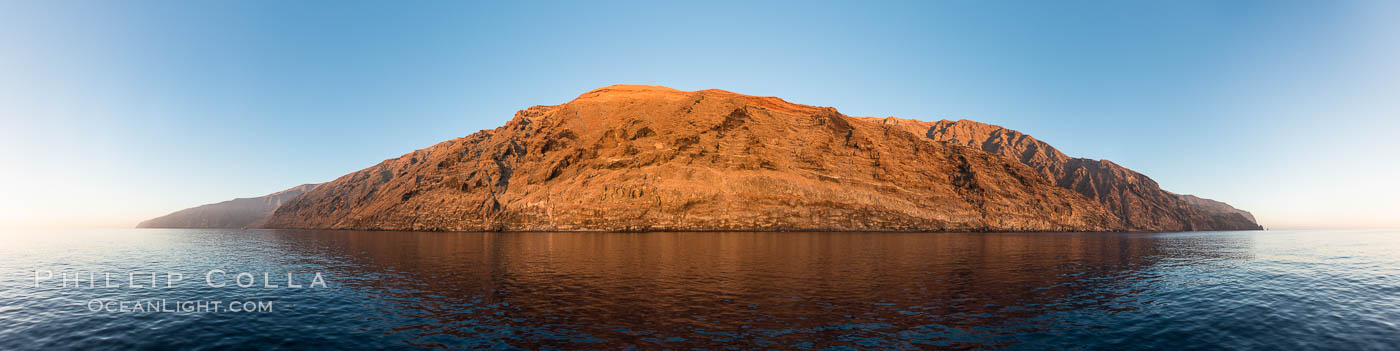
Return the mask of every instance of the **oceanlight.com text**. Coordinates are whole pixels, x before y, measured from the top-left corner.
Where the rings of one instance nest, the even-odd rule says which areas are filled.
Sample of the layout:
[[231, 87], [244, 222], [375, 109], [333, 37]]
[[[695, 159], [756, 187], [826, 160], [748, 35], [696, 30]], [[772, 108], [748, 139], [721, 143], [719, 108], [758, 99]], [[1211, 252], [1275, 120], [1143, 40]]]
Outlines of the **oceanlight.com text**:
[[122, 300], [110, 299], [91, 299], [87, 304], [88, 311], [95, 312], [132, 313], [212, 313], [231, 312], [235, 313], [252, 312], [273, 312], [273, 301], [237, 301], [197, 300], [173, 301], [165, 299]]

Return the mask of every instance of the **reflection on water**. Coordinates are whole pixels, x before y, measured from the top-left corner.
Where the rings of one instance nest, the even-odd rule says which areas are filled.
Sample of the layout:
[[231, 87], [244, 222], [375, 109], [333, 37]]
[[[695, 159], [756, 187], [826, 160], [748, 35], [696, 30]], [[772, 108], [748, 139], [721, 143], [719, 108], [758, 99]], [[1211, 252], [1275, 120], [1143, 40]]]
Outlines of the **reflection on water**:
[[[85, 347], [106, 345], [204, 347], [353, 347], [640, 348], [1062, 348], [1138, 349], [1236, 347], [1382, 349], [1400, 347], [1400, 287], [1397, 237], [1389, 232], [1239, 232], [1148, 234], [681, 233], [424, 233], [338, 231], [128, 230], [35, 240], [1, 251], [0, 266], [6, 270], [0, 297], [7, 307], [0, 310], [0, 348]], [[214, 267], [232, 272], [324, 272], [330, 289], [212, 289], [199, 284], [174, 290], [126, 291], [37, 288], [31, 282], [34, 269], [86, 269], [115, 272], [181, 270], [195, 276]], [[95, 298], [267, 299], [283, 307], [271, 313], [146, 314], [91, 312], [82, 304]]]

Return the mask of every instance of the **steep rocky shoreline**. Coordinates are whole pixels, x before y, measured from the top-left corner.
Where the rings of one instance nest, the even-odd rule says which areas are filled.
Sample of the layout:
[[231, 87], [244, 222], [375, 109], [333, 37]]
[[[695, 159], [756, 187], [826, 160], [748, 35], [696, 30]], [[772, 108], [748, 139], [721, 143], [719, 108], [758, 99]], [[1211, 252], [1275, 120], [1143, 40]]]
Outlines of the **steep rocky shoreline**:
[[240, 228], [260, 226], [285, 202], [315, 187], [318, 184], [306, 184], [260, 197], [250, 198], [239, 198], [227, 201], [186, 209], [139, 223], [137, 228]]
[[1165, 191], [1149, 177], [1109, 161], [1069, 157], [1049, 144], [1017, 131], [998, 126], [968, 120], [927, 122], [889, 117], [881, 121], [940, 142], [972, 148], [1014, 159], [1031, 167], [1053, 184], [1076, 192], [1100, 203], [1124, 221], [1127, 227], [1137, 230], [1161, 231], [1222, 230], [1262, 230], [1251, 214], [1220, 202], [1188, 195], [1180, 195]]
[[526, 231], [569, 230], [628, 231], [669, 230], [896, 230], [919, 231], [1137, 231], [1259, 229], [1247, 213], [1214, 201], [1181, 196], [1161, 190], [1150, 178], [1107, 161], [1070, 158], [1047, 144], [1008, 129], [969, 121], [922, 122], [911, 120], [848, 117], [831, 108], [793, 104], [777, 98], [748, 96], [719, 90], [687, 92], [662, 87], [619, 85], [593, 90], [563, 105], [533, 107], [519, 112], [507, 125], [434, 145], [336, 179], [283, 203], [262, 226], [269, 228], [319, 228], [389, 230]]

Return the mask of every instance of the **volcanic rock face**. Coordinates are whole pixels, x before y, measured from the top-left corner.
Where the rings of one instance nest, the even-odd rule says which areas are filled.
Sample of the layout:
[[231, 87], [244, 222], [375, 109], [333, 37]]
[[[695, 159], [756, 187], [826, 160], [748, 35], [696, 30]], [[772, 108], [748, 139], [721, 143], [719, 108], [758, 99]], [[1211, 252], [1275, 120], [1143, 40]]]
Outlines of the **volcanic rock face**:
[[830, 108], [793, 104], [773, 97], [753, 97], [717, 90], [689, 92], [654, 86], [612, 86], [591, 91], [564, 105], [533, 107], [519, 112], [507, 125], [438, 144], [342, 177], [311, 190], [279, 207], [264, 227], [414, 230], [965, 230], [1007, 231], [1126, 230], [1148, 228], [1130, 225], [1100, 203], [1053, 182], [1046, 171], [996, 152], [945, 144], [917, 130], [879, 120], [847, 117]]
[[[1193, 195], [1185, 194], [1175, 194], [1180, 200], [1196, 208], [1214, 215], [1227, 215], [1231, 213], [1238, 214], [1246, 219], [1251, 223], [1258, 227], [1256, 219], [1251, 213], [1234, 207], [1222, 202], [1198, 197]], [[1241, 228], [1245, 230], [1250, 228]]]
[[270, 217], [273, 212], [285, 202], [315, 187], [317, 184], [305, 184], [261, 197], [251, 198], [240, 198], [213, 204], [204, 205], [179, 211], [160, 217], [138, 223], [138, 228], [242, 228], [260, 225], [265, 220]]
[[1102, 204], [1125, 222], [1127, 227], [1137, 230], [1166, 231], [1214, 230], [1261, 230], [1251, 214], [1220, 202], [1188, 195], [1178, 195], [1162, 190], [1155, 181], [1146, 176], [1106, 160], [1071, 158], [1046, 143], [1019, 132], [1001, 127], [967, 120], [928, 122], [888, 119], [889, 123], [904, 125], [906, 129], [918, 133], [919, 128], [927, 138], [954, 145], [959, 145], [1014, 159], [1035, 169], [1042, 177], [1058, 186], [1072, 190]]

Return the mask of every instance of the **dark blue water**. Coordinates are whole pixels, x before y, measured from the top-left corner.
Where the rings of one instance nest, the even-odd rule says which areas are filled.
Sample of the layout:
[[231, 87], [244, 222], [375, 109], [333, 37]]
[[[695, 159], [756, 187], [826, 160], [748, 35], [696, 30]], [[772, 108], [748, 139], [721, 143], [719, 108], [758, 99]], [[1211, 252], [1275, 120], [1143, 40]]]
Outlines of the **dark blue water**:
[[[1229, 232], [1145, 234], [666, 233], [403, 233], [389, 232], [142, 229], [99, 231], [15, 232], [4, 234], [0, 257], [0, 349], [261, 348], [517, 348], [610, 349], [833, 348], [1180, 349], [1304, 349], [1375, 350], [1400, 348], [1400, 231]], [[267, 311], [181, 310], [179, 303], [204, 301], [270, 303]], [[106, 301], [145, 303], [164, 299], [165, 309], [126, 310]], [[224, 287], [210, 287], [205, 274], [214, 268], [228, 273], [214, 276]], [[239, 272], [248, 272], [252, 287], [237, 287]], [[326, 286], [310, 287], [314, 273], [321, 273]], [[286, 288], [288, 272], [303, 289]], [[111, 273], [117, 288], [107, 288], [103, 273]], [[163, 272], [181, 273], [182, 279], [170, 282]], [[132, 271], [140, 288], [128, 287]], [[62, 274], [81, 280], [64, 284]]]

